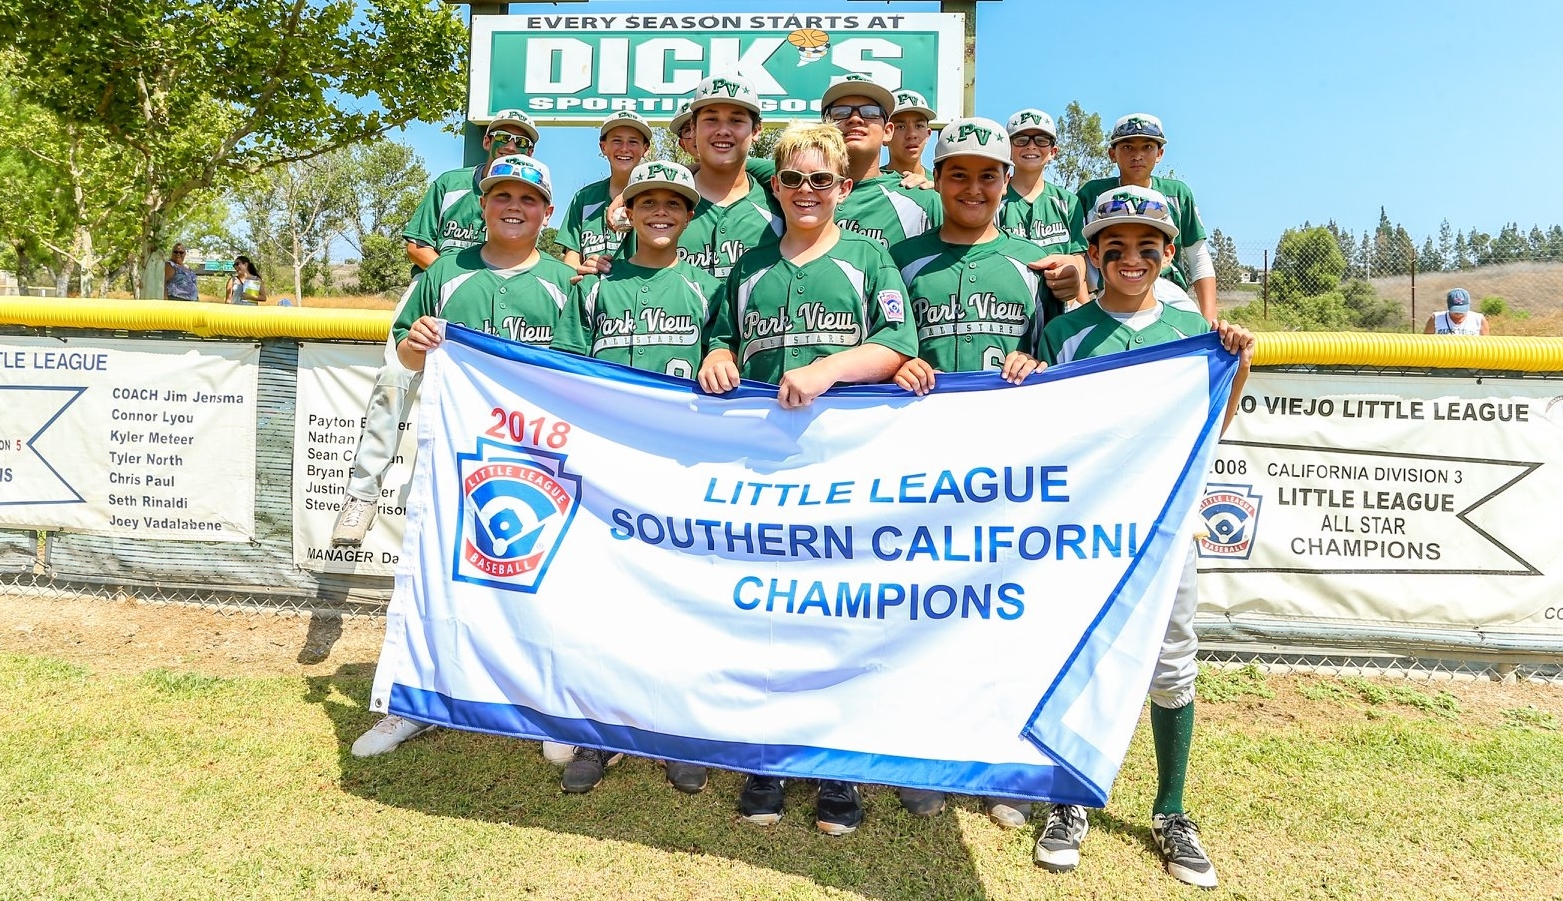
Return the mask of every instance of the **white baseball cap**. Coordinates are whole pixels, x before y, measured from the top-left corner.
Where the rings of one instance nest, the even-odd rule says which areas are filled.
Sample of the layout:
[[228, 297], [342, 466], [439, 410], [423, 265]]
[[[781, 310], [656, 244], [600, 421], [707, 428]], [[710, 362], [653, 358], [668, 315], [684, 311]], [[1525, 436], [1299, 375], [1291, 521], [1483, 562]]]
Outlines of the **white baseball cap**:
[[626, 205], [637, 195], [651, 189], [661, 188], [673, 191], [685, 197], [692, 206], [700, 202], [701, 196], [696, 188], [692, 174], [686, 167], [675, 162], [661, 161], [642, 162], [632, 172], [622, 195]]
[[919, 112], [932, 121], [936, 114], [921, 93], [904, 89], [894, 92], [895, 105], [892, 111], [892, 116], [905, 112]]
[[1167, 141], [1161, 121], [1155, 116], [1145, 113], [1133, 113], [1118, 119], [1109, 137], [1109, 147], [1129, 138], [1146, 137], [1164, 146]]
[[1011, 165], [1010, 141], [1006, 130], [996, 121], [980, 117], [967, 117], [953, 120], [942, 128], [935, 143], [933, 157], [935, 166], [947, 159], [959, 156], [976, 156], [1000, 162], [1008, 169]]
[[676, 112], [672, 118], [669, 125], [669, 129], [676, 138], [682, 128], [689, 123], [693, 116], [690, 100], [685, 100], [680, 103]]
[[1166, 197], [1155, 190], [1134, 185], [1128, 185], [1114, 188], [1100, 195], [1086, 215], [1083, 237], [1089, 239], [1102, 230], [1114, 225], [1135, 222], [1143, 223], [1159, 229], [1170, 239], [1176, 238], [1179, 231], [1172, 218], [1172, 208]]
[[494, 116], [485, 126], [485, 135], [503, 125], [512, 125], [525, 134], [535, 146], [540, 136], [538, 130], [530, 116], [520, 109], [511, 108], [498, 111]]
[[1057, 137], [1057, 130], [1053, 119], [1047, 112], [1034, 108], [1027, 108], [1014, 113], [1009, 119], [1007, 125], [1007, 133], [1011, 137], [1024, 131], [1041, 131], [1056, 141]]
[[601, 138], [605, 138], [609, 131], [617, 127], [629, 127], [641, 133], [649, 145], [653, 139], [653, 132], [649, 123], [637, 113], [627, 110], [620, 110], [605, 118], [600, 127], [599, 134]]
[[887, 88], [876, 82], [868, 75], [861, 73], [850, 73], [834, 78], [822, 96], [821, 103], [822, 113], [842, 97], [857, 95], [866, 97], [883, 107], [888, 118], [896, 108], [897, 102], [895, 95]]
[[490, 163], [479, 183], [480, 192], [486, 194], [494, 185], [508, 181], [520, 181], [530, 185], [542, 193], [546, 200], [552, 201], [551, 175], [546, 165], [530, 156], [517, 154], [499, 157]]
[[758, 95], [752, 84], [746, 79], [736, 74], [711, 75], [700, 82], [689, 105], [690, 114], [694, 114], [703, 107], [719, 103], [731, 104], [747, 109], [758, 116], [761, 112]]

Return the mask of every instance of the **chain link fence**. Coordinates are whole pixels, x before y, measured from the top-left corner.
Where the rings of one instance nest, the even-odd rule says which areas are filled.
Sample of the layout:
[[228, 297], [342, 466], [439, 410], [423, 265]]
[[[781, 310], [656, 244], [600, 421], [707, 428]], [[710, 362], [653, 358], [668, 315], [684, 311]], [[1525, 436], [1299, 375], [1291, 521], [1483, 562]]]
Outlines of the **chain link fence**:
[[1213, 232], [1208, 245], [1215, 265], [1220, 308], [1227, 317], [1264, 330], [1422, 332], [1431, 315], [1446, 309], [1445, 296], [1453, 288], [1465, 288], [1473, 298], [1472, 310], [1487, 316], [1493, 335], [1563, 335], [1563, 228], [1521, 234], [1515, 226], [1506, 227], [1500, 240], [1480, 236], [1445, 252], [1431, 239], [1420, 250], [1401, 228], [1356, 237], [1331, 225], [1287, 230], [1274, 242]]
[[[318, 619], [384, 615], [394, 585], [390, 577], [312, 572], [295, 565], [293, 553], [293, 451], [299, 341], [271, 338], [262, 342], [258, 384], [255, 537], [247, 544], [202, 544], [68, 533], [0, 529], [0, 596], [44, 603], [67, 599], [196, 607], [224, 615], [306, 614]], [[1203, 615], [1196, 625], [1204, 643], [1202, 659], [1220, 666], [1256, 665], [1273, 672], [1380, 675], [1429, 680], [1518, 678], [1563, 681], [1563, 664], [1554, 656], [1432, 644], [1364, 642], [1359, 638], [1332, 643], [1327, 629], [1290, 640], [1236, 631], [1221, 617]], [[126, 332], [3, 327], [0, 335], [69, 335], [73, 337], [128, 337]], [[137, 333], [135, 337], [182, 341], [202, 341], [182, 333]]]

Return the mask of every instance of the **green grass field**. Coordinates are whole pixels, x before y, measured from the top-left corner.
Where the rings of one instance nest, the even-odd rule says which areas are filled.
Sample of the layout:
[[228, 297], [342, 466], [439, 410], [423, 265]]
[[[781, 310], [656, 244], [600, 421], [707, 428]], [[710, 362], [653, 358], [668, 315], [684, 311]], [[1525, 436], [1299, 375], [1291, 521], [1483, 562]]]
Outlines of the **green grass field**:
[[[0, 898], [83, 899], [867, 898], [871, 899], [1180, 898], [1196, 892], [1163, 875], [1149, 839], [1146, 811], [1155, 785], [1147, 727], [1139, 731], [1107, 811], [1094, 813], [1081, 870], [1063, 877], [1037, 870], [1029, 857], [1035, 830], [1001, 831], [966, 797], [936, 820], [912, 821], [888, 789], [870, 789], [868, 821], [856, 835], [833, 840], [813, 830], [808, 787], [795, 785], [784, 823], [767, 831], [737, 823], [733, 808], [738, 777], [723, 772], [701, 796], [679, 796], [650, 761], [627, 760], [588, 796], [563, 796], [536, 743], [439, 730], [377, 760], [352, 759], [346, 746], [375, 719], [365, 709], [369, 684], [362, 664], [328, 676], [224, 678], [165, 668], [117, 675], [31, 654], [0, 654]], [[1563, 894], [1563, 690], [1551, 686], [1429, 685], [1206, 671], [1189, 800], [1223, 880], [1207, 897], [1299, 899], [1386, 898], [1557, 898]]]

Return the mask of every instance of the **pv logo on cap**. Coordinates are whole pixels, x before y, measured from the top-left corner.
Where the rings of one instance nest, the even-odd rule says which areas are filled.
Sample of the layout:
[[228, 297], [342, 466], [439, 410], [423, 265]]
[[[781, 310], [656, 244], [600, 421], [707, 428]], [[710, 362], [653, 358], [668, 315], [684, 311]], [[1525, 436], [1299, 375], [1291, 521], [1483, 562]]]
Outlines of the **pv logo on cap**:
[[710, 83], [707, 90], [707, 96], [723, 93], [730, 97], [736, 97], [745, 91], [744, 86], [736, 82], [721, 78], [715, 78]]
[[461, 506], [452, 573], [453, 580], [524, 593], [536, 593], [576, 513], [582, 480], [564, 472], [565, 456], [540, 450], [479, 439], [476, 454], [457, 454]]
[[986, 145], [995, 135], [994, 131], [973, 122], [966, 122], [961, 124], [949, 140], [953, 143], [964, 141], [969, 137], [975, 137], [979, 144]]

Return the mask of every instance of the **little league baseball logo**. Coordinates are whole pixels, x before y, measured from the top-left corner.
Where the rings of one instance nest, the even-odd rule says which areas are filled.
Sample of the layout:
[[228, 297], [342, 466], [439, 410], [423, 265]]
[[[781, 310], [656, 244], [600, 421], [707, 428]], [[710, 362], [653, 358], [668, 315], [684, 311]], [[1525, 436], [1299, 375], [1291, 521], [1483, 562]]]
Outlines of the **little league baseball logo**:
[[1262, 497], [1253, 493], [1252, 485], [1209, 484], [1197, 507], [1198, 511], [1210, 533], [1198, 540], [1200, 558], [1249, 559], [1257, 533], [1257, 523]]
[[457, 455], [461, 508], [452, 573], [453, 580], [526, 593], [536, 593], [576, 513], [581, 486], [579, 477], [564, 473], [564, 455], [479, 439], [477, 453]]

